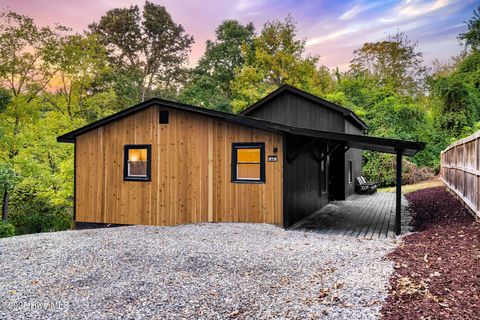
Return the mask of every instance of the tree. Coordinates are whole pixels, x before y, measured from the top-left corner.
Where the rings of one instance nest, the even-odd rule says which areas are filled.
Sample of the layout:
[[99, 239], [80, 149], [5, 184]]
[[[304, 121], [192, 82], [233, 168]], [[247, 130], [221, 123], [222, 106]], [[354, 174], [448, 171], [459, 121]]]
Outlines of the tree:
[[245, 63], [235, 70], [235, 78], [232, 82], [232, 91], [235, 97], [232, 104], [235, 111], [241, 111], [250, 104], [262, 98], [283, 84], [289, 84], [316, 95], [325, 95], [333, 85], [332, 76], [326, 67], [318, 68], [319, 56], [303, 56], [305, 49], [305, 40], [296, 39], [297, 28], [292, 18], [288, 16], [283, 22], [276, 20], [265, 24], [260, 35], [254, 39], [252, 47], [246, 44], [242, 46], [242, 53]]
[[471, 48], [473, 50], [480, 51], [480, 5], [478, 9], [473, 11], [473, 15], [467, 23], [468, 28], [466, 32], [461, 33], [458, 37], [459, 40], [464, 41], [466, 46]]
[[206, 44], [206, 50], [204, 54], [200, 59], [197, 66], [192, 71], [191, 79], [186, 86], [182, 93], [181, 98], [184, 102], [224, 111], [231, 111], [231, 101], [233, 97], [230, 84], [234, 77], [234, 70], [239, 67], [245, 62], [241, 52], [242, 44], [248, 47], [252, 46], [254, 33], [254, 25], [250, 23], [244, 26], [235, 20], [225, 20], [216, 28], [216, 41], [208, 40]]
[[[95, 111], [88, 103], [89, 98], [98, 93], [98, 88], [103, 80], [104, 75], [110, 71], [108, 64], [106, 49], [99, 41], [95, 35], [85, 35], [75, 34], [64, 37], [60, 44], [57, 64], [59, 70], [50, 83], [50, 90], [55, 93], [48, 92], [42, 96], [54, 110], [68, 116], [72, 121], [80, 116], [91, 118], [90, 114]], [[108, 86], [104, 85], [99, 90], [108, 90]], [[99, 117], [93, 117], [94, 120]], [[113, 99], [111, 104], [114, 105]], [[112, 106], [108, 109], [111, 110]]]
[[106, 46], [113, 65], [117, 67], [118, 74], [127, 74], [130, 80], [136, 79], [132, 83], [136, 88], [138, 99], [143, 100], [148, 98], [153, 88], [168, 88], [180, 84], [184, 73], [183, 65], [187, 59], [188, 52], [193, 41], [193, 37], [185, 33], [184, 29], [181, 25], [174, 22], [165, 7], [146, 1], [141, 15], [138, 5], [127, 8], [118, 8], [110, 10], [97, 22], [92, 23], [89, 27], [92, 33], [97, 34]]
[[18, 14], [12, 11], [5, 11], [0, 14], [0, 83], [7, 88], [14, 97], [18, 96], [22, 93], [26, 95], [28, 101], [30, 101], [47, 86], [57, 70], [55, 64], [58, 57], [58, 44], [61, 37], [60, 33], [68, 29], [59, 25], [54, 29], [47, 27], [40, 28], [36, 26], [32, 19], [26, 16]]
[[5, 164], [0, 164], [0, 190], [2, 190], [2, 221], [6, 222], [8, 218], [9, 194], [12, 191], [18, 180], [18, 176], [14, 170], [9, 166]]
[[423, 64], [422, 53], [418, 51], [418, 44], [410, 41], [405, 33], [398, 33], [392, 36], [389, 36], [387, 40], [373, 43], [365, 43], [361, 48], [354, 51], [354, 58], [351, 62], [350, 68], [352, 73], [358, 77], [366, 77], [373, 81], [373, 85], [388, 88], [393, 91], [401, 94], [416, 95], [421, 95], [423, 92], [423, 80], [427, 71]]
[[[63, 33], [68, 29], [59, 25], [53, 29], [49, 27], [38, 27], [31, 18], [11, 11], [5, 11], [0, 14], [0, 84], [8, 90], [8, 96], [4, 96], [0, 121], [0, 159], [11, 165], [22, 147], [21, 130], [25, 130], [25, 123], [30, 122], [37, 116], [40, 111], [39, 105], [32, 102], [43, 92], [57, 71], [58, 47]], [[9, 189], [8, 179], [3, 181], [4, 185], [3, 193], [4, 213], [8, 208]], [[9, 176], [8, 172], [4, 170], [5, 176]]]
[[465, 128], [473, 126], [475, 122], [479, 120], [480, 110], [480, 95], [478, 89], [471, 84], [467, 82], [468, 75], [456, 70], [452, 74], [433, 77], [430, 81], [432, 100], [432, 106], [437, 125], [445, 133], [452, 136], [457, 137], [461, 135]]

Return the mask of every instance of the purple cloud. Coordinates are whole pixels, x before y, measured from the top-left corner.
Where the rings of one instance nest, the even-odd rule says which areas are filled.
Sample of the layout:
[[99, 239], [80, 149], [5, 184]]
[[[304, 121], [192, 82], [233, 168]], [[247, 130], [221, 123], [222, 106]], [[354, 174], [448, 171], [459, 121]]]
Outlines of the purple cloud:
[[[469, 18], [477, 5], [476, 0], [450, 0], [360, 1], [356, 0], [332, 2], [281, 0], [240, 0], [233, 2], [229, 1], [185, 0], [166, 0], [161, 2], [172, 15], [175, 21], [183, 25], [187, 32], [195, 36], [195, 42], [190, 55], [190, 64], [194, 64], [204, 52], [206, 39], [214, 39], [214, 30], [224, 19], [237, 19], [243, 23], [253, 22], [259, 32], [265, 22], [274, 19], [284, 19], [290, 12], [298, 23], [299, 37], [307, 39], [307, 53], [320, 55], [322, 63], [332, 68], [346, 69], [352, 57], [352, 51], [361, 46], [364, 42], [379, 41], [398, 30], [406, 32], [411, 40], [418, 41], [428, 64], [435, 58], [443, 60], [459, 53], [461, 49], [456, 38], [459, 32], [465, 30], [466, 26], [463, 22]], [[49, 1], [33, 0], [24, 0], [10, 1], [0, 0], [0, 8], [8, 8], [30, 16], [43, 25], [57, 23], [69, 26], [80, 33], [91, 22], [99, 19], [102, 14], [111, 8], [128, 6], [136, 4], [142, 6], [145, 1], [113, 0], [106, 1], [90, 0], [77, 1], [53, 0]]]

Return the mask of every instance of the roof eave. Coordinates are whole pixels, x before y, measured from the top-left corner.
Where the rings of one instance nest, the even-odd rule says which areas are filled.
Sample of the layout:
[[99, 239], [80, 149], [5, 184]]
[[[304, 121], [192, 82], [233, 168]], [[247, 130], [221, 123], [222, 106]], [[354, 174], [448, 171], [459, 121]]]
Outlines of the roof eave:
[[72, 137], [69, 136], [63, 135], [56, 138], [57, 142], [64, 143], [75, 143], [75, 139], [76, 138]]

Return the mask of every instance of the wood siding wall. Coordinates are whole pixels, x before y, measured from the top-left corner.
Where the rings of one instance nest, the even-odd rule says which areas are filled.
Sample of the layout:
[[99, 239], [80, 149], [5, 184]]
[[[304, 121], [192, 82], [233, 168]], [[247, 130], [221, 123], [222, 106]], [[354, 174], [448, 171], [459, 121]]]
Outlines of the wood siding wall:
[[476, 133], [451, 145], [441, 152], [441, 178], [446, 186], [455, 194], [476, 214], [477, 218], [480, 218], [480, 132]]
[[[279, 225], [283, 224], [282, 183], [282, 136], [277, 134], [238, 125], [187, 112], [154, 106], [76, 137], [76, 222], [87, 222], [123, 224], [168, 225], [203, 222], [263, 222]], [[231, 146], [233, 142], [265, 142], [267, 159], [274, 147], [278, 148], [278, 162], [266, 162], [266, 184], [240, 184], [231, 182]], [[151, 182], [123, 181], [123, 149], [125, 144], [152, 144]], [[159, 110], [169, 110], [169, 124], [159, 124]]]

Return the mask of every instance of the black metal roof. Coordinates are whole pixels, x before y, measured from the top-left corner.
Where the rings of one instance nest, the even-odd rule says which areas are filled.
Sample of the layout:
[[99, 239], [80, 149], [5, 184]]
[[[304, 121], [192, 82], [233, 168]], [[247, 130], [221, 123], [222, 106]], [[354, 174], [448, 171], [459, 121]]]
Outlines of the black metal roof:
[[252, 111], [262, 106], [277, 96], [285, 92], [289, 92], [315, 102], [327, 108], [331, 109], [340, 113], [346, 118], [350, 120], [357, 126], [361, 129], [364, 130], [368, 129], [368, 126], [351, 110], [316, 96], [304, 91], [298, 89], [290, 85], [284, 84], [274, 91], [241, 112], [240, 114], [248, 116]]
[[284, 134], [288, 134], [316, 138], [330, 143], [347, 145], [351, 147], [388, 153], [396, 153], [396, 150], [400, 150], [402, 154], [410, 156], [423, 149], [425, 145], [425, 143], [385, 138], [374, 137], [361, 135], [348, 134], [339, 132], [316, 130], [290, 126], [246, 116], [227, 113], [157, 98], [153, 98], [90, 124], [57, 137], [58, 142], [74, 143], [77, 136], [127, 116], [154, 105], [159, 105], [188, 112], [192, 112], [225, 121], [245, 126]]

